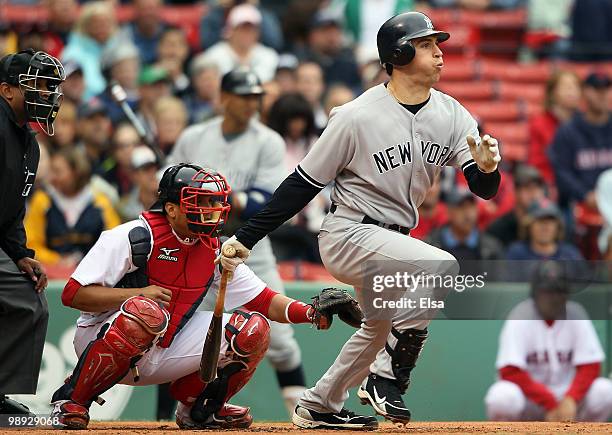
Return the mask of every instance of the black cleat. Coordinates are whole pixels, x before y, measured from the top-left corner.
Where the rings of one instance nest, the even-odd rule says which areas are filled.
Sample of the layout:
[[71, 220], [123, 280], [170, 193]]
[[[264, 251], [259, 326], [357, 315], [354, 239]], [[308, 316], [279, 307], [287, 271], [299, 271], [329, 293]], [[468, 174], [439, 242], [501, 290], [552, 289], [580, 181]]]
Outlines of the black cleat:
[[374, 430], [378, 428], [378, 422], [375, 417], [358, 415], [343, 408], [339, 413], [321, 413], [310, 410], [302, 406], [297, 405], [292, 416], [292, 423], [301, 428], [311, 429], [315, 428], [336, 429], [361, 430]]
[[36, 414], [31, 413], [28, 407], [21, 403], [7, 397], [7, 396], [0, 394], [0, 414], [14, 414], [27, 416], [34, 417]]
[[370, 404], [378, 414], [395, 423], [400, 423], [404, 424], [409, 422], [411, 418], [411, 413], [404, 403], [400, 389], [397, 384], [397, 381], [379, 376], [371, 373], [360, 387], [357, 394], [360, 399], [362, 404]]

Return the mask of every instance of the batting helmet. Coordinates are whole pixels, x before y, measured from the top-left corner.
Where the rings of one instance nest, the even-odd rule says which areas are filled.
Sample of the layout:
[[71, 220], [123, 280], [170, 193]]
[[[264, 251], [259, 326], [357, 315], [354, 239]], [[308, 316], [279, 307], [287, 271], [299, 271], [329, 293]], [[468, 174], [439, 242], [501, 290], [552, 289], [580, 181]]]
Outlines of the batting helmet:
[[246, 96], [251, 95], [263, 95], [264, 90], [258, 77], [253, 71], [246, 67], [240, 67], [225, 74], [222, 79], [221, 86], [222, 91], [238, 95]]
[[170, 167], [165, 171], [159, 184], [158, 195], [158, 201], [151, 207], [151, 211], [164, 212], [164, 205], [169, 202], [179, 205], [181, 212], [185, 213], [189, 230], [196, 234], [205, 242], [210, 238], [218, 237], [227, 219], [231, 207], [228, 199], [231, 190], [225, 178], [214, 170], [202, 168], [196, 165], [182, 163]]
[[418, 12], [406, 12], [395, 16], [386, 21], [379, 30], [377, 36], [377, 43], [380, 62], [384, 66], [387, 64], [398, 66], [407, 65], [412, 61], [415, 55], [415, 49], [412, 43], [413, 39], [434, 35], [440, 43], [450, 38], [449, 33], [435, 30], [432, 22], [429, 17], [422, 13]]

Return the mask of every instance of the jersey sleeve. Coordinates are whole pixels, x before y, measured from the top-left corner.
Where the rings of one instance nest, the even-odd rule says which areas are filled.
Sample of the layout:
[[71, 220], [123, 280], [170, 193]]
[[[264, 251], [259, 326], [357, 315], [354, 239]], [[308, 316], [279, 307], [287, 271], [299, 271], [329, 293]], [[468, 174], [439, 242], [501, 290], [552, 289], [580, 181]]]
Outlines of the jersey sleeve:
[[455, 119], [455, 129], [454, 142], [452, 146], [453, 151], [447, 165], [463, 170], [473, 159], [466, 139], [468, 135], [470, 135], [475, 138], [477, 144], [480, 144], [480, 134], [478, 130], [478, 125], [476, 121], [468, 111], [462, 106], [458, 105], [457, 112]]
[[592, 323], [590, 320], [568, 320], [570, 326], [574, 328], [574, 338], [573, 363], [575, 366], [593, 363], [604, 362], [605, 356], [596, 332]]
[[353, 117], [345, 106], [332, 110], [328, 124], [320, 137], [313, 145], [308, 153], [298, 166], [297, 171], [305, 180], [320, 189], [336, 178], [339, 173], [348, 165], [354, 154], [356, 146], [354, 136]]
[[527, 337], [522, 332], [524, 329], [526, 320], [507, 320], [503, 327], [500, 335], [498, 352], [496, 362], [496, 367], [498, 370], [507, 366], [514, 366], [523, 369], [527, 369], [527, 356], [526, 341]]
[[[240, 264], [236, 269], [232, 280], [227, 283], [224, 307], [226, 311], [231, 311], [246, 304], [254, 299], [266, 288], [266, 284], [254, 274], [250, 268], [244, 264]], [[215, 277], [210, 290], [218, 294], [221, 275], [216, 267], [215, 270]]]
[[128, 235], [130, 230], [139, 225], [145, 225], [139, 220], [135, 220], [103, 232], [98, 240], [79, 264], [71, 277], [83, 286], [94, 284], [110, 287], [114, 287], [123, 277], [126, 274], [138, 270], [131, 260], [131, 249]]

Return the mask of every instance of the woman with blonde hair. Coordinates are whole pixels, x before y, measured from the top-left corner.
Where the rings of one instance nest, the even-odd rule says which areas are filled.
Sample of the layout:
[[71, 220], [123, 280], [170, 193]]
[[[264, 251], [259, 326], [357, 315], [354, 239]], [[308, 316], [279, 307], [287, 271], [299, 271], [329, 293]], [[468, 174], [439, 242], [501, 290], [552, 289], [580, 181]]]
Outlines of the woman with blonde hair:
[[171, 96], [163, 96], [155, 104], [153, 110], [153, 115], [157, 133], [157, 142], [163, 152], [168, 155], [181, 134], [188, 124], [188, 114], [184, 103], [179, 98]]
[[43, 263], [49, 265], [58, 264], [69, 267], [75, 266], [94, 244], [102, 232], [120, 224], [120, 219], [107, 197], [94, 191], [91, 186], [91, 167], [82, 150], [74, 148], [60, 150], [51, 156], [51, 171], [49, 184], [43, 189], [39, 189], [33, 196], [26, 214], [24, 224], [28, 232], [28, 246], [36, 251], [36, 257]]
[[104, 49], [121, 43], [122, 37], [118, 29], [114, 6], [111, 2], [103, 1], [96, 1], [84, 4], [80, 15], [73, 30], [69, 36], [67, 44], [62, 54], [62, 61], [75, 60], [82, 66], [85, 80], [85, 86], [84, 99], [86, 100], [104, 91], [106, 82], [101, 70], [100, 59]]

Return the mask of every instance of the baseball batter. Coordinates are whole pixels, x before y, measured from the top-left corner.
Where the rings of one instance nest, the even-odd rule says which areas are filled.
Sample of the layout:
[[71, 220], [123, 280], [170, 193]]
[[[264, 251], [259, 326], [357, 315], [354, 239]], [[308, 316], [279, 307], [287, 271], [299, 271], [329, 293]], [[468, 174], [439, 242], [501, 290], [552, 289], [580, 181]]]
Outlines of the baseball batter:
[[253, 422], [248, 408], [231, 405], [226, 402], [249, 381], [267, 349], [269, 341], [269, 318], [280, 322], [313, 323], [319, 329], [328, 329], [334, 312], [350, 324], [358, 324], [362, 317], [356, 302], [342, 290], [325, 289], [310, 306], [270, 290], [246, 265], [228, 266], [234, 277], [226, 289], [225, 309], [242, 308], [224, 316], [224, 338], [221, 343], [216, 379], [207, 385], [198, 378], [204, 340], [213, 313], [195, 310], [208, 291], [218, 292], [221, 272], [213, 263], [218, 253], [218, 234], [226, 220], [230, 209], [228, 198], [230, 189], [224, 177], [217, 173], [194, 165], [180, 164], [167, 168], [160, 182], [158, 202], [137, 220], [129, 222], [104, 233], [78, 266], [63, 291], [62, 300], [65, 305], [81, 310], [73, 343], [79, 360], [72, 374], [54, 394], [52, 416], [57, 417], [60, 428], [85, 429], [89, 421], [89, 408], [93, 401], [102, 402], [99, 395], [116, 384], [147, 385], [171, 382], [170, 392], [179, 402], [176, 414], [177, 425], [183, 429], [246, 428]]
[[[432, 88], [439, 79], [444, 64], [439, 44], [449, 38], [449, 34], [435, 29], [430, 19], [422, 13], [411, 12], [395, 16], [383, 24], [377, 35], [380, 61], [390, 75], [389, 82], [373, 87], [351, 102], [333, 110], [327, 128], [292, 174], [282, 182], [265, 208], [253, 217], [225, 243], [234, 247], [242, 259], [247, 258], [250, 249], [262, 238], [300, 210], [328, 184], [334, 180], [331, 197], [333, 204], [321, 227], [319, 241], [321, 257], [328, 271], [339, 280], [354, 286], [360, 303], [371, 298], [372, 286], [368, 284], [361, 267], [368, 262], [380, 262], [397, 271], [433, 274], [456, 273], [457, 265], [453, 255], [411, 237], [409, 233], [418, 223], [417, 208], [423, 201], [435, 178], [445, 166], [450, 165], [462, 170], [472, 192], [487, 200], [496, 194], [501, 179], [497, 167], [500, 157], [496, 140], [486, 135], [480, 139], [476, 121], [455, 99]], [[358, 396], [379, 414], [394, 421], [404, 423], [410, 421], [410, 413], [401, 398], [408, 386], [411, 373], [427, 336], [428, 317], [419, 309], [402, 309], [385, 318], [366, 318], [361, 327], [346, 343], [333, 364], [314, 387], [305, 392], [293, 414], [293, 423], [304, 428], [327, 427], [360, 429], [377, 427], [376, 417], [357, 415], [343, 408], [349, 388], [360, 385]], [[235, 264], [239, 259], [221, 256], [222, 264]]]
[[[224, 112], [222, 116], [187, 128], [180, 137], [168, 159], [170, 163], [191, 162], [218, 170], [225, 174], [233, 190], [230, 200], [232, 204], [232, 213], [224, 231], [230, 235], [237, 228], [262, 208], [283, 179], [284, 173], [283, 159], [285, 152], [285, 143], [281, 136], [255, 119], [264, 92], [259, 79], [250, 69], [242, 67], [223, 75], [221, 86], [221, 102]], [[301, 361], [301, 351], [294, 337], [291, 325], [272, 322], [270, 346], [267, 355], [275, 370], [285, 403], [290, 416], [305, 388], [305, 378]], [[253, 251], [246, 264], [256, 275], [276, 291], [284, 294], [284, 286], [277, 270], [276, 262], [269, 239], [265, 236]], [[203, 302], [203, 309], [213, 310], [215, 297], [207, 297]]]
[[599, 377], [604, 354], [593, 325], [582, 306], [568, 300], [569, 283], [561, 263], [545, 262], [538, 265], [532, 286], [532, 297], [518, 304], [511, 312], [501, 332], [496, 366], [500, 379], [490, 387], [485, 399], [488, 418], [492, 420], [513, 421], [536, 420], [559, 421], [607, 421], [612, 414], [612, 380]]

